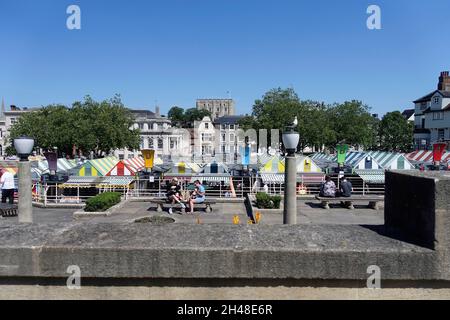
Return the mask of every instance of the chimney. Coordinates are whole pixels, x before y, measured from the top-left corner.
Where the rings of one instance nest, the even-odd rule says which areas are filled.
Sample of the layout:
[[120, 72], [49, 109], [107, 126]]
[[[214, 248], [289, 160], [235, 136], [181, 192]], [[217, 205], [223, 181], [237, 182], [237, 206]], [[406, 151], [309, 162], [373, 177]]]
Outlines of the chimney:
[[159, 106], [155, 106], [155, 113], [156, 117], [160, 117], [160, 107]]
[[448, 71], [442, 71], [439, 78], [438, 90], [446, 91], [450, 91], [450, 72]]

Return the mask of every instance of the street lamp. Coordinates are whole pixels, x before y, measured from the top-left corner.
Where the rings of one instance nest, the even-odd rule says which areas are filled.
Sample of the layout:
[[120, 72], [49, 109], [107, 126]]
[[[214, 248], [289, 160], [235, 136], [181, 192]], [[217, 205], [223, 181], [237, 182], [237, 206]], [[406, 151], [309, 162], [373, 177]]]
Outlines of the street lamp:
[[32, 208], [32, 191], [31, 164], [28, 160], [29, 155], [31, 154], [34, 146], [34, 139], [26, 136], [21, 136], [21, 137], [14, 139], [14, 147], [16, 150], [17, 154], [20, 158], [18, 165], [18, 189], [19, 191], [18, 208], [19, 223], [33, 223]]
[[285, 164], [285, 180], [284, 203], [283, 220], [283, 224], [297, 224], [297, 200], [296, 202], [297, 168], [296, 159], [295, 155], [300, 138], [299, 133], [295, 131], [295, 125], [293, 124], [286, 128], [282, 135], [282, 140], [286, 151]]

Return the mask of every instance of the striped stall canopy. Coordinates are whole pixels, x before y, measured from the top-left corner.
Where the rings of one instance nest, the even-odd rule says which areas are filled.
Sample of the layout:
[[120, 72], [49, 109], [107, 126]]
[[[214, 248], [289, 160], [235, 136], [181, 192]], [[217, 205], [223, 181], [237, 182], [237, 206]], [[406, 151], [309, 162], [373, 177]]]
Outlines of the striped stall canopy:
[[357, 174], [361, 177], [363, 181], [367, 183], [382, 184], [385, 182], [385, 172], [383, 169], [375, 170], [360, 170], [358, 169], [354, 171]]
[[202, 184], [205, 182], [230, 182], [231, 175], [227, 174], [215, 174], [213, 175], [198, 175], [192, 176], [190, 181], [191, 183], [197, 181], [195, 180], [199, 180]]
[[121, 160], [105, 175], [108, 176], [134, 176], [137, 172], [138, 170], [130, 165], [126, 164], [125, 160]]
[[69, 180], [58, 186], [61, 188], [94, 188], [96, 184], [100, 184], [102, 180], [101, 177], [95, 176], [73, 176], [69, 178]]
[[213, 162], [206, 165], [201, 169], [200, 173], [211, 174], [225, 174], [229, 172], [229, 168], [223, 163], [222, 162], [216, 163], [218, 162]]
[[320, 172], [322, 171], [318, 165], [309, 157], [305, 156], [298, 156], [296, 161], [297, 163], [297, 172], [308, 172], [306, 173], [313, 172]]
[[[325, 177], [325, 174], [316, 172], [317, 173], [303, 173], [297, 174], [297, 182], [303, 184], [319, 184], [323, 182]], [[285, 182], [285, 175], [282, 173], [261, 173], [260, 176], [264, 184], [284, 184]]]
[[99, 188], [107, 188], [116, 187], [120, 188], [127, 187], [135, 180], [131, 177], [119, 176], [105, 176], [107, 177], [102, 177], [101, 182], [96, 186]]
[[[352, 152], [348, 152], [346, 157], [345, 164], [355, 169], [368, 170], [375, 170], [382, 169], [381, 165], [371, 156], [367, 153], [363, 152], [351, 151]], [[333, 159], [334, 162], [337, 162], [337, 157], [336, 155]]]
[[419, 150], [408, 154], [406, 156], [409, 160], [414, 162], [419, 163], [433, 162], [433, 153], [432, 151], [424, 150]]
[[13, 174], [13, 175], [17, 174], [18, 168], [18, 161], [14, 160], [1, 160], [0, 163], [0, 168], [4, 168], [7, 171]]
[[280, 173], [260, 173], [260, 176], [264, 184], [284, 184], [284, 174]]
[[325, 153], [315, 153], [309, 157], [313, 160], [328, 161], [333, 161], [333, 156]]
[[104, 176], [118, 163], [118, 159], [114, 157], [106, 157], [104, 158], [89, 160], [84, 163], [78, 171], [78, 176]]
[[367, 153], [376, 160], [380, 164], [382, 168], [386, 169], [397, 170], [410, 170], [415, 168], [404, 155], [400, 153], [387, 152], [379, 151], [371, 151]]
[[271, 157], [267, 162], [263, 163], [261, 167], [260, 168], [260, 172], [263, 173], [283, 173], [285, 172], [285, 168], [284, 159], [280, 157], [282, 156], [276, 155], [275, 156], [271, 156]]
[[197, 173], [200, 171], [200, 167], [198, 164], [192, 163], [183, 162], [174, 163], [167, 173], [172, 174], [180, 174], [193, 173]]
[[[65, 172], [70, 170], [76, 167], [76, 160], [69, 160], [64, 158], [61, 158], [57, 159], [57, 171], [60, 172]], [[38, 162], [37, 167], [43, 174], [48, 173], [49, 173], [48, 164], [47, 160], [43, 160]]]
[[123, 160], [123, 163], [130, 168], [135, 172], [138, 172], [144, 169], [145, 167], [145, 162], [143, 158], [141, 157], [135, 157], [129, 159]]
[[[433, 153], [432, 151], [424, 150], [418, 150], [420, 151], [415, 151], [406, 155], [407, 158], [411, 161], [415, 163], [432, 163], [433, 161]], [[441, 162], [444, 163], [450, 162], [450, 152], [447, 151], [441, 158]]]

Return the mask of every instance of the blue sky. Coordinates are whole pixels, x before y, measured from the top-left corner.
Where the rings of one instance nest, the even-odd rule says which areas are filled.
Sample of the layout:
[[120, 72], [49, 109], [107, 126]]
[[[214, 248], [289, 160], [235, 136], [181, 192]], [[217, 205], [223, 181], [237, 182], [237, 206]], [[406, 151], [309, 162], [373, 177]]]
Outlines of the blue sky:
[[[6, 105], [35, 106], [57, 103], [70, 104], [88, 94], [97, 99], [109, 98], [118, 92], [128, 107], [153, 109], [157, 100], [164, 114], [171, 106], [194, 107], [196, 98], [227, 97], [227, 90], [236, 101], [238, 113], [250, 113], [253, 102], [273, 87], [293, 87], [302, 99], [312, 99], [331, 103], [354, 99], [362, 100], [371, 107], [373, 112], [380, 113], [411, 107], [413, 100], [435, 89], [440, 71], [450, 70], [450, 43], [448, 36], [450, 0], [395, 0], [383, 1], [348, 0], [344, 1], [262, 0], [70, 0], [0, 0], [0, 99], [3, 95]], [[382, 30], [367, 30], [367, 7], [371, 4], [380, 5], [382, 12]], [[81, 7], [81, 30], [67, 30], [66, 25], [66, 9], [71, 3]]]

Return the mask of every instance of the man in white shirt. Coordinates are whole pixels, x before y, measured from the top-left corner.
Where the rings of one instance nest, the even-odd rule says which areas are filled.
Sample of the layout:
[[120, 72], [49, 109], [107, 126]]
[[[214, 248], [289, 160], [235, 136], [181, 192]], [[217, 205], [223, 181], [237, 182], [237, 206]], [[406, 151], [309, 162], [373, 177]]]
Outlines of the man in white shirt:
[[13, 174], [1, 167], [0, 172], [1, 176], [0, 181], [0, 183], [2, 191], [2, 203], [6, 203], [6, 199], [8, 198], [9, 200], [9, 204], [13, 204], [14, 202], [14, 193], [15, 187], [14, 178]]

